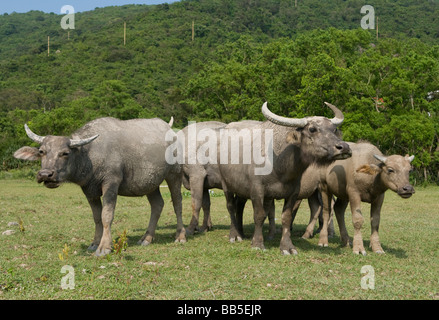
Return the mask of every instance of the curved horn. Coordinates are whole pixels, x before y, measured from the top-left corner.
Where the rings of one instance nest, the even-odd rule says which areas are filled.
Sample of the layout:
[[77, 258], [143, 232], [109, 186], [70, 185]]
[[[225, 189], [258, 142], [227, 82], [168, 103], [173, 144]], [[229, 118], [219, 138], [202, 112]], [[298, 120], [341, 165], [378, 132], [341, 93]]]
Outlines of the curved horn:
[[169, 124], [170, 127], [174, 126], [173, 125], [174, 119], [171, 115], [171, 118], [168, 124]]
[[24, 125], [26, 133], [30, 139], [37, 143], [42, 144], [43, 141], [45, 137], [43, 136], [39, 136], [32, 132], [27, 125], [27, 124]]
[[72, 148], [73, 148], [85, 145], [91, 142], [96, 139], [99, 135], [96, 135], [89, 138], [76, 140], [71, 139], [69, 147]]
[[265, 118], [273, 123], [285, 126], [294, 127], [305, 127], [308, 122], [306, 119], [290, 118], [279, 116], [273, 113], [269, 110], [267, 106], [267, 102], [265, 102], [262, 107], [262, 112]]
[[374, 157], [381, 162], [385, 164], [386, 160], [387, 162], [387, 157], [374, 154]]
[[334, 125], [338, 126], [341, 125], [344, 120], [344, 116], [342, 112], [338, 108], [331, 104], [326, 102], [323, 102], [334, 112], [335, 116], [335, 117], [331, 119], [331, 121]]

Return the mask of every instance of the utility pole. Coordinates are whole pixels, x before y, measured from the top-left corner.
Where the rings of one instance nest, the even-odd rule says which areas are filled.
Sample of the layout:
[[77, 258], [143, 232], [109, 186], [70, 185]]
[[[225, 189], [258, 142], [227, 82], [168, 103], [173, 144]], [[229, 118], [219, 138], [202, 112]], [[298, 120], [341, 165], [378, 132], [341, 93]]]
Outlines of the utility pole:
[[124, 22], [124, 47], [126, 44], [126, 22]]
[[48, 36], [48, 57], [50, 54], [50, 36]]
[[195, 36], [194, 31], [194, 19], [192, 22], [192, 43], [194, 40], [194, 34]]
[[378, 35], [378, 17], [376, 17], [376, 37], [377, 41], [379, 36]]

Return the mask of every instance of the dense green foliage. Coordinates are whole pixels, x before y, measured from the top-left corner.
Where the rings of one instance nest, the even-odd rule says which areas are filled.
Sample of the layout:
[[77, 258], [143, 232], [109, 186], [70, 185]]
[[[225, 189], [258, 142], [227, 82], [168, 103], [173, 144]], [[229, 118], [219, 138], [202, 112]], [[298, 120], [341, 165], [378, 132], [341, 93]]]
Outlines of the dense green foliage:
[[[344, 111], [346, 120], [342, 127], [346, 141], [366, 139], [377, 145], [384, 153], [415, 154], [416, 179], [437, 181], [439, 168], [438, 129], [439, 99], [427, 99], [428, 93], [439, 89], [439, 24], [435, 15], [439, 10], [439, 1], [400, 1], [370, 0], [367, 4], [374, 6], [379, 22], [379, 40], [375, 30], [360, 29], [361, 8], [366, 2], [358, 0], [340, 1], [297, 0], [297, 8], [293, 0], [184, 0], [179, 2], [154, 6], [138, 5], [101, 8], [75, 15], [75, 30], [63, 30], [60, 26], [61, 15], [32, 11], [25, 14], [0, 15], [0, 162], [3, 170], [18, 167], [20, 163], [12, 157], [13, 150], [29, 142], [24, 133], [23, 124], [27, 122], [34, 131], [41, 134], [69, 134], [89, 120], [103, 116], [115, 116], [123, 119], [158, 116], [166, 120], [174, 116], [177, 127], [182, 127], [190, 120], [220, 120], [261, 119], [260, 106], [267, 100], [270, 108], [280, 114], [295, 116], [331, 115], [323, 106], [324, 100], [333, 103]], [[123, 43], [123, 22], [127, 22], [127, 43]], [[47, 36], [50, 36], [50, 55], [47, 51]]]

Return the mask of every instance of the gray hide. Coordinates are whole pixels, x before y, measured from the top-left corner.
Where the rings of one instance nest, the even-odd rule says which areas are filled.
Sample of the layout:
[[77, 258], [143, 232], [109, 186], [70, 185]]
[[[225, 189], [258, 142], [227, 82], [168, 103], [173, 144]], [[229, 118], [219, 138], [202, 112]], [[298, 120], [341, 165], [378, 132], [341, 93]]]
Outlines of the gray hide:
[[[191, 124], [179, 131], [177, 135], [185, 146], [184, 162], [182, 166], [183, 176], [183, 184], [185, 188], [191, 191], [192, 209], [192, 218], [190, 223], [186, 230], [186, 234], [193, 234], [195, 231], [202, 232], [210, 230], [213, 226], [210, 214], [210, 200], [209, 189], [217, 188], [221, 189], [222, 187], [218, 164], [209, 162], [209, 163], [202, 164], [197, 161], [195, 164], [189, 164], [189, 154], [188, 152], [189, 144], [188, 140], [194, 138], [198, 133], [202, 133], [202, 130], [207, 130], [212, 129], [211, 133], [215, 135], [216, 139], [219, 139], [220, 129], [226, 127], [225, 123], [214, 121], [208, 121]], [[259, 121], [247, 120], [238, 122], [234, 122], [227, 125], [228, 128], [238, 129], [247, 128], [260, 123]], [[241, 216], [247, 199], [242, 199], [237, 197], [236, 199], [238, 208], [237, 212], [237, 216]], [[208, 139], [204, 135], [200, 135], [196, 142], [196, 151], [198, 152]], [[199, 229], [199, 214], [202, 207], [203, 209], [204, 217], [202, 226]], [[240, 227], [237, 227], [242, 235], [242, 218], [237, 220], [241, 222]]]
[[185, 242], [185, 230], [182, 222], [181, 169], [178, 164], [172, 165], [168, 164], [165, 158], [165, 152], [170, 142], [165, 142], [165, 134], [171, 130], [169, 124], [159, 119], [138, 119], [123, 121], [112, 118], [101, 118], [88, 123], [74, 133], [71, 138], [58, 136], [48, 136], [42, 137], [35, 134], [26, 127], [27, 134], [31, 139], [40, 144], [39, 148], [24, 147], [16, 151], [14, 155], [18, 159], [33, 160], [41, 159], [41, 168], [37, 177], [38, 182], [43, 182], [47, 187], [55, 188], [64, 182], [73, 182], [81, 187], [91, 207], [95, 224], [95, 237], [89, 249], [96, 250], [95, 255], [105, 255], [111, 252], [112, 243], [111, 232], [111, 225], [118, 195], [135, 197], [146, 195], [151, 205], [151, 217], [147, 231], [138, 243], [148, 245], [153, 239], [157, 223], [164, 204], [159, 188], [162, 181], [166, 180], [170, 190], [173, 204], [177, 219], [177, 230], [176, 241]]
[[[192, 213], [192, 218], [190, 223], [186, 230], [186, 234], [193, 234], [196, 230], [200, 232], [208, 231], [212, 228], [212, 224], [210, 214], [210, 202], [209, 189], [216, 188], [221, 188], [221, 181], [219, 175], [219, 170], [217, 164], [208, 163], [202, 164], [197, 161], [193, 164], [189, 164], [189, 154], [188, 150], [190, 145], [189, 140], [195, 138], [194, 145], [196, 153], [204, 143], [205, 139], [196, 140], [196, 137], [200, 131], [207, 129], [218, 129], [224, 127], [225, 123], [214, 121], [194, 123], [187, 126], [177, 133], [178, 138], [184, 145], [184, 161], [182, 165], [183, 181], [185, 188], [191, 191]], [[199, 216], [201, 208], [203, 208], [204, 216], [202, 227], [198, 229], [199, 221]], [[195, 137], [191, 137], [193, 133]], [[191, 136], [188, 135], [190, 131]]]
[[[280, 247], [281, 252], [285, 254], [298, 253], [290, 240], [290, 228], [292, 217], [292, 209], [300, 189], [300, 177], [307, 167], [313, 163], [325, 165], [337, 159], [344, 159], [350, 157], [351, 150], [348, 145], [336, 136], [335, 131], [344, 119], [340, 110], [333, 106], [328, 104], [336, 114], [336, 118], [330, 119], [323, 117], [309, 117], [301, 119], [292, 119], [280, 117], [271, 113], [265, 103], [262, 110], [268, 120], [251, 127], [247, 132], [250, 137], [244, 135], [234, 135], [230, 137], [228, 155], [232, 154], [231, 145], [239, 145], [241, 149], [239, 163], [220, 163], [219, 167], [224, 191], [232, 224], [236, 227], [236, 205], [235, 196], [252, 200], [254, 212], [255, 230], [252, 241], [252, 246], [263, 249], [262, 225], [274, 199], [285, 199], [282, 217], [282, 237]], [[271, 152], [273, 170], [262, 174], [256, 174], [255, 169], [261, 166], [253, 161], [246, 164], [243, 160], [243, 143], [239, 140], [250, 141], [253, 153], [253, 147], [261, 149], [255, 151], [268, 156], [267, 152]], [[260, 138], [261, 133], [266, 136], [270, 132], [274, 140]], [[219, 153], [225, 152], [218, 148]], [[256, 144], [258, 134], [259, 139]]]

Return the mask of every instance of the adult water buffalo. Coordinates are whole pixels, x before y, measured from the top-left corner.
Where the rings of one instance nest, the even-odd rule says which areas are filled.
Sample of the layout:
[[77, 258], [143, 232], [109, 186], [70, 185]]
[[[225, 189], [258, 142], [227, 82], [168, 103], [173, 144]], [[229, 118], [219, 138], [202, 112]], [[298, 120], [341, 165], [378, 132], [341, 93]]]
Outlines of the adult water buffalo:
[[270, 209], [274, 199], [285, 199], [282, 216], [282, 237], [279, 250], [284, 254], [298, 253], [290, 240], [290, 227], [292, 219], [292, 209], [300, 189], [300, 177], [307, 167], [313, 163], [325, 165], [337, 159], [344, 159], [351, 156], [349, 145], [336, 136], [335, 132], [344, 119], [342, 112], [333, 105], [326, 103], [336, 115], [332, 120], [325, 117], [308, 117], [299, 119], [285, 118], [272, 113], [265, 102], [261, 110], [267, 120], [246, 130], [230, 133], [226, 125], [221, 136], [218, 156], [221, 160], [219, 166], [223, 187], [232, 224], [236, 227], [236, 205], [235, 196], [247, 199], [251, 199], [254, 211], [255, 230], [252, 241], [252, 247], [264, 249], [262, 227], [266, 214]]
[[[349, 239], [344, 220], [344, 213], [349, 202], [350, 204], [354, 228], [353, 253], [366, 255], [360, 230], [364, 222], [361, 209], [361, 202], [371, 203], [370, 213], [371, 217], [371, 235], [370, 246], [375, 253], [385, 253], [380, 244], [378, 233], [381, 209], [384, 199], [385, 192], [389, 189], [395, 192], [402, 198], [410, 198], [415, 191], [413, 187], [409, 182], [409, 174], [412, 168], [411, 163], [415, 157], [395, 155], [385, 157], [378, 148], [369, 143], [361, 143], [349, 143], [352, 153], [352, 158], [341, 161], [336, 161], [325, 168], [311, 166], [303, 173], [301, 181], [301, 188], [303, 197], [310, 197], [311, 214], [314, 218], [308, 226], [303, 236], [308, 239], [312, 234], [317, 217], [320, 210], [320, 202], [316, 191], [316, 185], [320, 184], [320, 188], [322, 195], [324, 219], [329, 217], [332, 198], [334, 194], [337, 198], [334, 205], [334, 209], [339, 227], [342, 244], [348, 245]], [[319, 245], [327, 245], [327, 240], [320, 238]]]
[[60, 136], [39, 136], [34, 133], [25, 125], [26, 134], [34, 141], [40, 144], [40, 148], [22, 147], [13, 154], [17, 159], [34, 160], [41, 159], [41, 168], [37, 176], [37, 181], [49, 188], [55, 188], [64, 182], [73, 182], [81, 187], [91, 207], [95, 224], [95, 237], [88, 250], [96, 250], [95, 254], [99, 256], [108, 254], [112, 248], [111, 225], [113, 219], [117, 196], [141, 196], [146, 195], [151, 205], [151, 217], [147, 231], [138, 243], [148, 245], [153, 239], [157, 223], [164, 204], [159, 188], [161, 182], [166, 179], [171, 193], [172, 201], [177, 218], [177, 228], [176, 241], [185, 242], [185, 231], [182, 221], [181, 170], [179, 164], [170, 165], [165, 158], [166, 147], [170, 144], [165, 141], [165, 135], [171, 131], [169, 124], [159, 119], [138, 119], [123, 121], [112, 118], [101, 118], [88, 123], [74, 133], [71, 138]]
[[[208, 142], [212, 143], [216, 147], [220, 133], [220, 129], [224, 128], [227, 124], [217, 121], [205, 121], [207, 122], [192, 123], [187, 126], [177, 133], [178, 138], [185, 147], [184, 160], [182, 165], [183, 179], [183, 184], [185, 188], [191, 191], [192, 211], [192, 216], [190, 224], [186, 229], [186, 234], [193, 234], [196, 230], [202, 232], [210, 230], [213, 227], [210, 215], [210, 200], [209, 189], [217, 188], [221, 190], [222, 186], [217, 160], [213, 161], [209, 156], [209, 151], [215, 151], [205, 147]], [[260, 123], [259, 121], [247, 120], [237, 122], [233, 122], [227, 125], [228, 129], [238, 129], [247, 128]], [[241, 215], [247, 199], [236, 198], [238, 209], [237, 215]], [[203, 208], [204, 217], [202, 226], [199, 229], [199, 216], [201, 208]], [[241, 225], [237, 227], [242, 231], [242, 218]], [[202, 160], [204, 156], [206, 161]], [[210, 139], [215, 141], [208, 141]]]
[[[219, 169], [216, 163], [205, 162], [201, 163], [196, 159], [190, 159], [196, 161], [189, 161], [192, 151], [195, 156], [204, 143], [204, 136], [200, 137], [203, 139], [196, 139], [201, 135], [208, 130], [218, 129], [223, 127], [227, 124], [217, 121], [209, 121], [205, 122], [195, 123], [190, 124], [177, 133], [178, 138], [183, 144], [185, 149], [184, 156], [184, 161], [182, 165], [183, 181], [185, 188], [191, 191], [192, 212], [192, 216], [190, 224], [186, 229], [186, 234], [193, 234], [196, 230], [200, 232], [208, 231], [212, 228], [212, 224], [210, 214], [210, 200], [209, 189], [216, 188], [221, 188], [221, 180], [219, 176]], [[201, 208], [203, 208], [204, 217], [202, 226], [199, 229], [199, 216]], [[194, 150], [189, 150], [191, 148]]]

